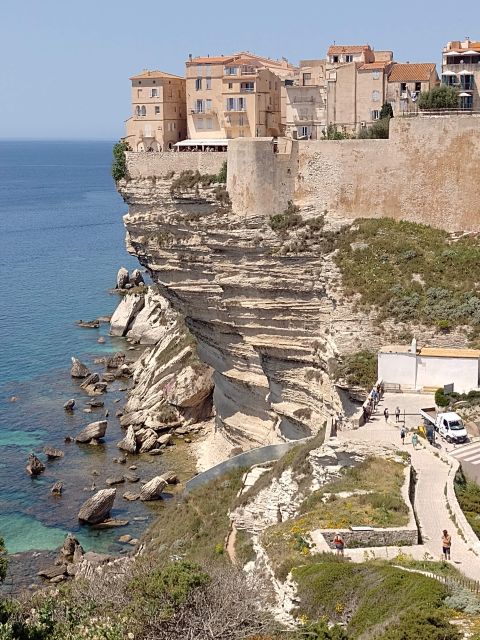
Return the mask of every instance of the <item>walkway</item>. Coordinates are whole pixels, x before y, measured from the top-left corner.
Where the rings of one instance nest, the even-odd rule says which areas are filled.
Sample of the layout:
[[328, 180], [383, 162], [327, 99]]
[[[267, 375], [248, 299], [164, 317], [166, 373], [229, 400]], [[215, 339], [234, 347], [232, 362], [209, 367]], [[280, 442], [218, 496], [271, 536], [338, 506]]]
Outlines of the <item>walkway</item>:
[[[429, 449], [422, 446], [414, 450], [408, 435], [403, 448], [411, 454], [413, 466], [417, 473], [417, 480], [415, 500], [415, 510], [419, 520], [423, 543], [423, 551], [428, 553], [435, 559], [441, 559], [441, 538], [443, 529], [447, 529], [452, 534], [452, 563], [468, 577], [475, 580], [480, 580], [480, 559], [469, 547], [457, 533], [456, 527], [450, 518], [445, 495], [445, 488], [450, 467]], [[369, 423], [355, 431], [338, 432], [338, 440], [358, 440], [392, 444], [401, 449], [400, 428], [401, 424], [395, 425], [394, 409], [397, 405], [408, 413], [415, 413], [415, 407], [427, 406], [431, 398], [427, 395], [401, 394], [387, 394], [378, 408], [378, 412]], [[417, 426], [419, 419], [414, 415], [405, 418], [407, 428]], [[384, 405], [389, 407], [391, 417], [386, 423], [382, 415]], [[415, 547], [415, 557], [419, 552], [419, 547]]]

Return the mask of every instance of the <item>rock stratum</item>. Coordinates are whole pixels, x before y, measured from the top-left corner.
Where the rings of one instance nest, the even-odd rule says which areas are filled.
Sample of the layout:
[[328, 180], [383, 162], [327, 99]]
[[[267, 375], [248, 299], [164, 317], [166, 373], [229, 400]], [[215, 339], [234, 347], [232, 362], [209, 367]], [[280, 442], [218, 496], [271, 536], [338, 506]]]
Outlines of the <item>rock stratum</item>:
[[[240, 143], [235, 156], [229, 151], [228, 190], [233, 202], [224, 197], [225, 185], [182, 183], [183, 170], [196, 169], [202, 174], [218, 172], [226, 154], [159, 154], [159, 159], [127, 153], [128, 177], [116, 185], [130, 209], [124, 220], [127, 233], [127, 248], [147, 270], [160, 293], [180, 315], [194, 340], [200, 360], [213, 370], [215, 421], [234, 444], [251, 446], [320, 433], [341, 416], [348, 420], [357, 409], [334, 380], [333, 372], [337, 358], [366, 348], [373, 350], [385, 342], [385, 329], [395, 332], [395, 324], [384, 323], [380, 330], [375, 313], [358, 309], [358, 298], [344, 296], [340, 274], [322, 234], [325, 227], [336, 229], [352, 220], [326, 216], [321, 203], [300, 197], [298, 214], [305, 223], [293, 229], [272, 229], [270, 215], [255, 212], [256, 194], [250, 194], [245, 175], [239, 173], [243, 150]], [[142, 402], [168, 365], [154, 366], [158, 344], [142, 358], [142, 366], [136, 370], [137, 393], [128, 406], [129, 411], [144, 411]], [[282, 189], [284, 172], [286, 188], [293, 154], [287, 155], [284, 163], [281, 149], [271, 151], [276, 158], [274, 182]], [[177, 319], [169, 319], [171, 310], [165, 312], [163, 341], [178, 340]], [[417, 328], [417, 338], [434, 345], [441, 342], [434, 329]], [[177, 406], [188, 413], [190, 403], [176, 399]], [[148, 315], [146, 303], [140, 314]], [[175, 396], [179, 383], [169, 394]]]

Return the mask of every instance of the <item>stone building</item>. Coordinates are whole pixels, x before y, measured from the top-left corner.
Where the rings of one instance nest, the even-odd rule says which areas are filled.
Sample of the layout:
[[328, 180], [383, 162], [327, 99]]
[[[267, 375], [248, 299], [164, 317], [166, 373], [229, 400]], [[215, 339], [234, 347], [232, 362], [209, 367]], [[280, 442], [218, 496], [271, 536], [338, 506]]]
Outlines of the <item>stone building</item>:
[[190, 57], [186, 64], [186, 90], [188, 139], [193, 142], [228, 139], [238, 137], [250, 137], [277, 136], [282, 134], [281, 117], [281, 80], [294, 74], [294, 67], [284, 59], [279, 61], [261, 57], [247, 52], [241, 52], [233, 55], [213, 57]]
[[184, 139], [187, 133], [185, 79], [181, 77], [160, 71], [145, 71], [130, 78], [132, 85], [131, 101], [132, 105], [132, 115], [126, 122], [126, 135], [124, 140], [128, 142], [134, 151], [163, 151], [171, 148], [179, 141]]
[[394, 63], [388, 76], [386, 101], [392, 105], [394, 115], [416, 112], [418, 110], [417, 103], [420, 93], [431, 90], [435, 86], [439, 84], [439, 80], [435, 63]]
[[387, 77], [392, 64], [393, 55], [391, 51], [375, 51], [368, 45], [351, 45], [345, 46], [335, 45], [330, 47], [327, 53], [326, 74], [327, 122], [346, 132], [357, 132], [361, 127], [365, 127], [373, 123], [379, 116], [382, 105], [385, 99]]
[[285, 135], [294, 138], [321, 139], [327, 125], [326, 93], [325, 88], [325, 60], [307, 60], [300, 62], [300, 67], [292, 78], [285, 79], [282, 85], [282, 115], [284, 112]]
[[479, 92], [480, 80], [480, 41], [472, 41], [468, 39], [464, 41], [454, 41], [448, 42], [447, 46], [443, 48], [442, 69], [442, 83], [455, 88], [458, 90], [459, 102], [458, 107], [463, 110], [468, 111], [480, 111], [480, 96]]

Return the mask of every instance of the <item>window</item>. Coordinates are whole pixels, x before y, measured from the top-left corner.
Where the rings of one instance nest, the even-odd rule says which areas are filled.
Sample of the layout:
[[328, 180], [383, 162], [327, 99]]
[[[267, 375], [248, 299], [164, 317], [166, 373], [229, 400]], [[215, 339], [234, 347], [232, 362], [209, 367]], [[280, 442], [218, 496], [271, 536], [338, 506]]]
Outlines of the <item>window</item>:
[[311, 83], [311, 73], [303, 73], [303, 85], [305, 86]]
[[229, 82], [228, 85], [228, 89], [231, 89], [229, 90], [233, 89], [233, 83]]
[[141, 116], [146, 116], [146, 108], [147, 107], [143, 106], [141, 108]]
[[206, 121], [206, 128], [211, 130], [212, 128], [213, 130], [213, 122], [212, 118], [207, 118]]
[[333, 63], [338, 63], [339, 61], [339, 56], [335, 55], [334, 57], [333, 55]]
[[197, 91], [202, 89], [202, 78], [197, 78], [195, 81], [195, 88]]
[[416, 92], [420, 92], [421, 90], [421, 82], [415, 82], [415, 90]]
[[229, 76], [236, 75], [237, 75], [238, 68], [233, 66], [234, 67], [226, 67], [225, 70], [225, 75]]
[[235, 110], [236, 100], [235, 98], [227, 98], [227, 111], [233, 111]]
[[242, 111], [246, 110], [246, 99], [244, 98], [238, 98], [238, 110]]
[[160, 106], [155, 106], [155, 114], [158, 115], [160, 114]]
[[254, 84], [254, 82], [242, 82], [241, 85], [241, 91], [244, 92], [253, 92], [255, 87]]
[[348, 54], [350, 55], [345, 55], [345, 62], [348, 63], [353, 62], [353, 55]]
[[209, 77], [207, 77], [205, 81], [205, 86], [206, 90], [211, 90], [211, 78]]
[[380, 111], [378, 110], [372, 110], [371, 115], [371, 117], [372, 121], [377, 120], [378, 120], [380, 115]]
[[140, 106], [137, 105], [135, 111], [136, 116], [140, 116], [141, 114], [141, 110]]
[[158, 97], [158, 89], [156, 88], [152, 88], [150, 93], [150, 97]]
[[204, 111], [204, 101], [200, 99], [197, 99], [195, 103], [195, 112], [199, 113], [203, 113]]
[[374, 80], [378, 80], [380, 76], [380, 75], [379, 71], [375, 71], [372, 73], [372, 77]]
[[245, 120], [243, 115], [240, 115], [239, 118], [238, 122], [240, 127], [243, 127], [244, 125], [244, 120]]
[[197, 129], [204, 129], [204, 120], [203, 118], [199, 118], [197, 121]]
[[308, 137], [309, 135], [309, 127], [307, 126], [300, 126], [298, 132], [300, 136], [301, 137]]
[[205, 101], [206, 105], [206, 111], [210, 111], [212, 108], [212, 100], [210, 99], [208, 99]]
[[402, 93], [407, 91], [407, 84], [405, 82], [401, 82], [403, 83], [400, 83], [400, 90]]
[[176, 122], [172, 122], [172, 130], [173, 132], [176, 128]]
[[375, 89], [372, 93], [372, 101], [376, 102], [380, 100], [380, 92], [376, 90]]

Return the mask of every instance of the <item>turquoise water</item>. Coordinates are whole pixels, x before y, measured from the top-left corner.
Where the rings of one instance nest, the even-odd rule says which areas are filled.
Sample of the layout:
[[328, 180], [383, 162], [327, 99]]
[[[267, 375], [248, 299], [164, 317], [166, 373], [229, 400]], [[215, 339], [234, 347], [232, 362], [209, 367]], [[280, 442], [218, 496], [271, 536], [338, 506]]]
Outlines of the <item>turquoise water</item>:
[[[112, 144], [103, 142], [0, 142], [0, 510], [0, 531], [10, 552], [54, 548], [60, 543], [67, 531], [76, 531], [87, 548], [113, 551], [120, 531], [97, 531], [79, 526], [77, 519], [78, 508], [91, 494], [92, 472], [99, 472], [94, 481], [101, 488], [107, 475], [120, 471], [111, 459], [119, 453], [115, 444], [123, 435], [117, 420], [110, 416], [105, 446], [91, 447], [63, 443], [66, 435], [73, 435], [89, 422], [102, 418], [104, 409], [88, 415], [82, 411], [87, 399], [69, 375], [70, 356], [77, 355], [94, 369], [93, 358], [126, 346], [120, 341], [108, 338], [108, 325], [101, 325], [99, 330], [78, 329], [74, 321], [111, 314], [119, 300], [109, 293], [120, 265], [132, 268], [139, 265], [125, 252], [122, 216], [127, 208], [116, 192], [110, 174]], [[123, 501], [121, 495], [126, 488], [119, 488], [113, 516], [130, 518], [129, 533], [138, 533], [157, 508]], [[64, 449], [64, 459], [47, 463], [45, 474], [33, 480], [24, 472], [28, 454], [32, 450], [45, 460], [41, 450], [45, 444]], [[124, 398], [116, 382], [105, 396], [105, 405], [112, 417]], [[77, 397], [78, 409], [72, 416], [63, 411], [63, 403], [70, 397]], [[64, 481], [64, 495], [60, 498], [51, 497], [50, 486], [57, 480]], [[98, 335], [106, 336], [106, 345], [97, 344]]]

